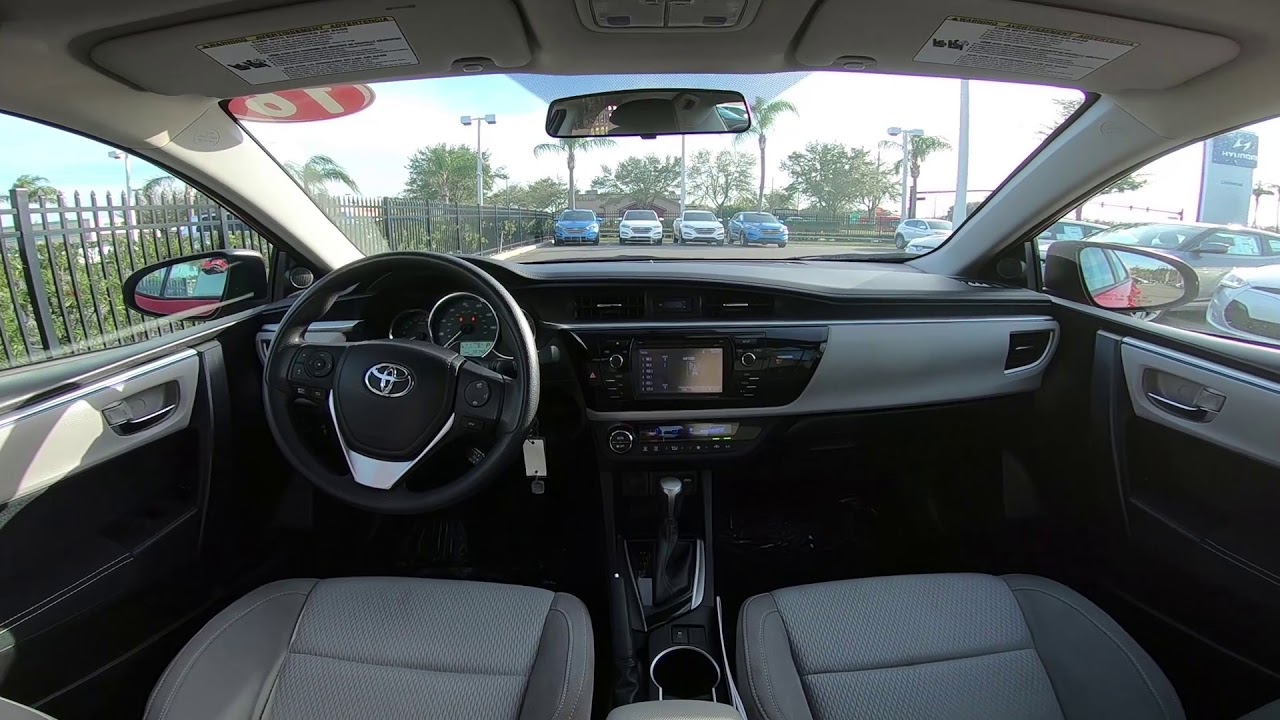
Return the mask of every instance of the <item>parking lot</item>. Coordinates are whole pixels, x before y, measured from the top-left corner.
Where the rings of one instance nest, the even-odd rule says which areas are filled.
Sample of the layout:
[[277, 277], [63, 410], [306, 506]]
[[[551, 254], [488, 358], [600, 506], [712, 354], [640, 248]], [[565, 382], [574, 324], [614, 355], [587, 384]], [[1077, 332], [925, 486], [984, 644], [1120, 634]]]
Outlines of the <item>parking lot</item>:
[[519, 250], [501, 253], [497, 257], [524, 262], [534, 262], [589, 258], [602, 260], [620, 256], [634, 256], [679, 259], [722, 257], [728, 259], [782, 259], [806, 256], [853, 253], [871, 256], [900, 253], [891, 242], [872, 243], [829, 242], [796, 240], [783, 247], [753, 245], [746, 247], [740, 245], [674, 244], [668, 239], [662, 245], [620, 244], [613, 238], [605, 238], [599, 246], [583, 245], [554, 246], [547, 242], [528, 250]]

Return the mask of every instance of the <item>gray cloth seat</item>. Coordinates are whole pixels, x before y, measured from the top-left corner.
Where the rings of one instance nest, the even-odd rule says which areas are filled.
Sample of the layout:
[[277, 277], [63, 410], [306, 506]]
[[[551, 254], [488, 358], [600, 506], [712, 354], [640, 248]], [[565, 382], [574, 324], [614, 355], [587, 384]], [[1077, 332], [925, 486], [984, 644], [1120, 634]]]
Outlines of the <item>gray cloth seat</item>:
[[288, 580], [265, 585], [230, 605], [196, 634], [170, 665], [155, 688], [145, 713], [146, 720], [259, 719], [345, 720], [359, 718], [431, 718], [435, 720], [496, 718], [584, 720], [590, 716], [594, 661], [592, 627], [585, 606], [571, 595], [533, 588], [484, 583], [403, 578], [352, 578], [328, 580]]
[[1172, 686], [1156, 664], [1115, 621], [1081, 595], [1054, 581], [1029, 575], [940, 574], [861, 579], [788, 588], [749, 598], [740, 611], [737, 653], [739, 688], [751, 720], [838, 720], [842, 718], [1127, 718], [1184, 718], [1184, 712]]

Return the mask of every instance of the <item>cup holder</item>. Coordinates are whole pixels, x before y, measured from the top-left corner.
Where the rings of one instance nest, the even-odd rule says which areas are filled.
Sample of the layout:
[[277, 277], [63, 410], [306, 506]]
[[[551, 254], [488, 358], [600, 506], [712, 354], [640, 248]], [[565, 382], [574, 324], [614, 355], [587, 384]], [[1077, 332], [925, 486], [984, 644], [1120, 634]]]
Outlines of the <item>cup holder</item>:
[[650, 677], [659, 690], [659, 699], [716, 700], [716, 690], [721, 678], [721, 672], [716, 662], [709, 654], [697, 647], [680, 645], [668, 648], [657, 655], [650, 665]]

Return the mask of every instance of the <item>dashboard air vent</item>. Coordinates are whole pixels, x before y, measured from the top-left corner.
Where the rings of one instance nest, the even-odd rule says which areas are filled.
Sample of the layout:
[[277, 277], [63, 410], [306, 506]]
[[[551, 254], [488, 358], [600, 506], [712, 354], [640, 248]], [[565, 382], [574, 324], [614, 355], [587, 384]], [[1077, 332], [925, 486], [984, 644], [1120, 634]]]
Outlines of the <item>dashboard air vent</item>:
[[1052, 336], [1052, 332], [1048, 330], [1035, 330], [1037, 331], [1015, 332], [1010, 334], [1005, 366], [1006, 371], [1016, 370], [1034, 365], [1043, 358], [1048, 349]]
[[580, 320], [613, 320], [638, 319], [644, 316], [645, 299], [642, 292], [634, 293], [598, 293], [577, 296], [574, 300], [574, 318]]
[[755, 319], [772, 317], [774, 312], [774, 305], [773, 298], [766, 295], [736, 294], [711, 295], [704, 298], [703, 303], [704, 316], [710, 318], [737, 319]]

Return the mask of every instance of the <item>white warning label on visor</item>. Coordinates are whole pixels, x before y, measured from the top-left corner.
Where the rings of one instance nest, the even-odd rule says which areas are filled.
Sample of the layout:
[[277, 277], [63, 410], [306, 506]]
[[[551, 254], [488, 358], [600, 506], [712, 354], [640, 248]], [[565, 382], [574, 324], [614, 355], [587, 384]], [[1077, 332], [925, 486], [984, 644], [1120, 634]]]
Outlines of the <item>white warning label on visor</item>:
[[390, 17], [376, 17], [351, 21], [332, 23], [230, 39], [198, 46], [200, 50], [250, 84], [259, 85], [296, 79], [332, 75], [417, 64], [418, 60], [394, 19]]
[[1068, 80], [1078, 80], [1136, 47], [1138, 43], [1094, 35], [1021, 24], [955, 16], [951, 16], [944, 21], [914, 59], [919, 62], [960, 66], [1040, 76]]

